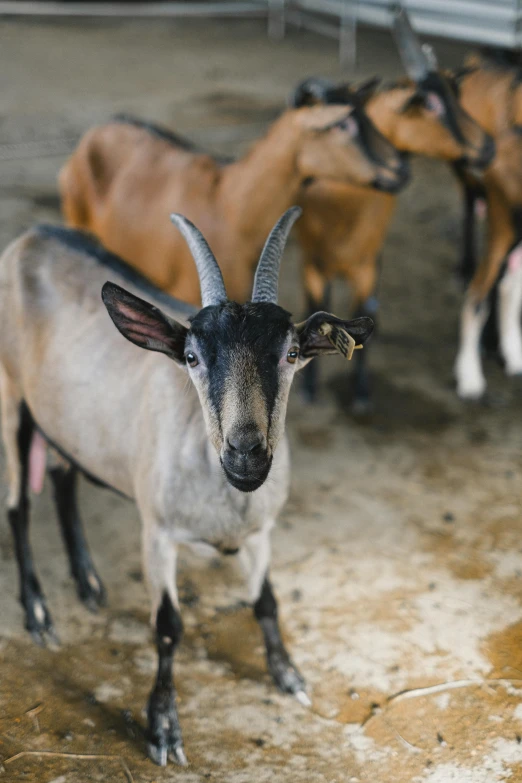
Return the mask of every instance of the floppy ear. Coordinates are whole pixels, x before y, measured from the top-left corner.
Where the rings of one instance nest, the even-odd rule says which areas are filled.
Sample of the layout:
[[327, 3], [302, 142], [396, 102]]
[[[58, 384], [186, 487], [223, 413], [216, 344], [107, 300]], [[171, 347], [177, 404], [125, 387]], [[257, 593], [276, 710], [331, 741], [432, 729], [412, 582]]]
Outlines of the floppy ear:
[[311, 106], [328, 102], [327, 97], [328, 91], [333, 87], [333, 83], [327, 80], [317, 77], [311, 77], [300, 82], [289, 97], [288, 104], [291, 108], [299, 108], [305, 106]]
[[299, 338], [300, 348], [300, 355], [302, 359], [308, 359], [318, 355], [339, 353], [349, 360], [355, 348], [362, 347], [371, 335], [374, 328], [374, 321], [368, 317], [361, 317], [348, 321], [344, 321], [326, 312], [317, 312], [304, 322], [295, 326]]
[[411, 96], [407, 98], [403, 105], [398, 110], [400, 114], [406, 113], [409, 110], [413, 108], [422, 108], [425, 104], [425, 95], [419, 91], [415, 91]]
[[363, 106], [371, 99], [377, 90], [381, 82], [382, 81], [380, 77], [373, 77], [360, 84], [356, 89], [356, 93], [357, 97]]
[[163, 353], [178, 362], [184, 363], [184, 349], [186, 336], [188, 331], [186, 327], [165, 315], [160, 309], [134, 295], [114, 283], [106, 282], [102, 289], [102, 299], [113, 322], [122, 335], [131, 342], [142, 348]]

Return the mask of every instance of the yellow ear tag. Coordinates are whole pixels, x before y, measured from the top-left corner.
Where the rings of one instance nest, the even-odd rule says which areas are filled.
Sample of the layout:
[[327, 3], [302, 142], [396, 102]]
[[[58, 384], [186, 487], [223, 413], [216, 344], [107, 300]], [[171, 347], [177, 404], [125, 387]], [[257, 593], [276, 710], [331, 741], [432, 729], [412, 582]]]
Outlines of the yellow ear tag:
[[362, 344], [357, 345], [353, 337], [343, 329], [330, 323], [323, 323], [318, 330], [321, 335], [325, 336], [336, 350], [348, 360], [352, 359], [354, 350], [358, 350], [363, 348]]

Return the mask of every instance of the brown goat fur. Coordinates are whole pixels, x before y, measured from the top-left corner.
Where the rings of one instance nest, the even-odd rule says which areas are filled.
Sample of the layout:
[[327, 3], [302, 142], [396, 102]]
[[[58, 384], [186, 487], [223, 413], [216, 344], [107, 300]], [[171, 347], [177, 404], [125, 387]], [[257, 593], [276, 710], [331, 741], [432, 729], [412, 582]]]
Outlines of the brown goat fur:
[[319, 177], [393, 188], [400, 183], [400, 158], [391, 145], [386, 146], [387, 160], [377, 161], [353, 135], [353, 106], [317, 106], [286, 111], [244, 157], [227, 165], [222, 165], [211, 156], [183, 148], [134, 125], [115, 122], [90, 130], [59, 174], [64, 216], [69, 225], [91, 231], [113, 252], [124, 258], [164, 290], [190, 303], [199, 303], [198, 279], [186, 245], [169, 223], [169, 212], [179, 210], [200, 227], [220, 261], [230, 298], [243, 302], [250, 291], [254, 266], [268, 231], [277, 217], [295, 201], [304, 183], [311, 178]]
[[[396, 202], [395, 196], [348, 184], [317, 181], [304, 191], [300, 203], [303, 208], [303, 216], [297, 227], [304, 263], [304, 281], [310, 306], [323, 305], [323, 299], [328, 283], [336, 279], [341, 279], [350, 284], [356, 313], [364, 311], [365, 303], [374, 293], [377, 280], [379, 259]], [[408, 79], [390, 87], [384, 88], [371, 95], [365, 105], [367, 114], [382, 134], [401, 152], [421, 154], [447, 161], [455, 161], [464, 158], [480, 161], [488, 135], [456, 104], [454, 114], [461, 136], [460, 142], [441, 119], [435, 97], [431, 105], [428, 99], [417, 100], [417, 86]], [[355, 406], [364, 410], [368, 407], [358, 398], [368, 395], [368, 381], [363, 377], [356, 379]], [[307, 394], [313, 399], [316, 392], [316, 380], [307, 376], [308, 385]], [[438, 78], [445, 81], [448, 90], [454, 88], [443, 75], [437, 74]], [[312, 367], [309, 376], [316, 371]]]

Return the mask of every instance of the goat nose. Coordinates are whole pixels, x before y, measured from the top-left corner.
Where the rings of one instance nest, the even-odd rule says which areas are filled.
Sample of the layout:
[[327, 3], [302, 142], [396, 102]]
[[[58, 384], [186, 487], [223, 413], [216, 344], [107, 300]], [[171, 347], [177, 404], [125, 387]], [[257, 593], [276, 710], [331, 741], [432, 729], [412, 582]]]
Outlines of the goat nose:
[[228, 447], [233, 451], [235, 451], [241, 454], [249, 454], [262, 448], [265, 443], [265, 439], [261, 432], [252, 432], [250, 433], [240, 433], [228, 437], [227, 440]]

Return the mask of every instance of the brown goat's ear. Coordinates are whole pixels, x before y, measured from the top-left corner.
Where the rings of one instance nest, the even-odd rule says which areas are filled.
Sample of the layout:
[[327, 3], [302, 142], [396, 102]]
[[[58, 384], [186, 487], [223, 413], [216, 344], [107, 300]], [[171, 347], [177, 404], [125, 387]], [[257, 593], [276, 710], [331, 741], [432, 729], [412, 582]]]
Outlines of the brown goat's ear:
[[344, 321], [326, 312], [317, 312], [304, 322], [295, 326], [299, 338], [300, 348], [300, 357], [305, 360], [318, 355], [339, 353], [350, 360], [354, 349], [361, 348], [371, 335], [374, 327], [374, 323], [371, 318], [365, 317], [356, 318], [350, 321]]
[[315, 132], [327, 132], [348, 117], [352, 111], [351, 107], [344, 105], [315, 105], [317, 106], [305, 107], [298, 112], [298, 121], [303, 129]]
[[374, 96], [381, 82], [381, 77], [373, 77], [360, 84], [356, 89], [356, 95], [359, 100], [363, 106]]
[[134, 295], [114, 283], [106, 282], [102, 289], [102, 299], [109, 314], [116, 327], [124, 337], [139, 347], [154, 351], [161, 352], [178, 362], [184, 363], [184, 349], [186, 336], [188, 331], [186, 327], [165, 315], [160, 309]]
[[424, 94], [422, 92], [415, 90], [405, 101], [399, 108], [398, 111], [399, 114], [403, 114], [411, 109], [418, 108], [422, 108], [425, 104], [426, 99]]

